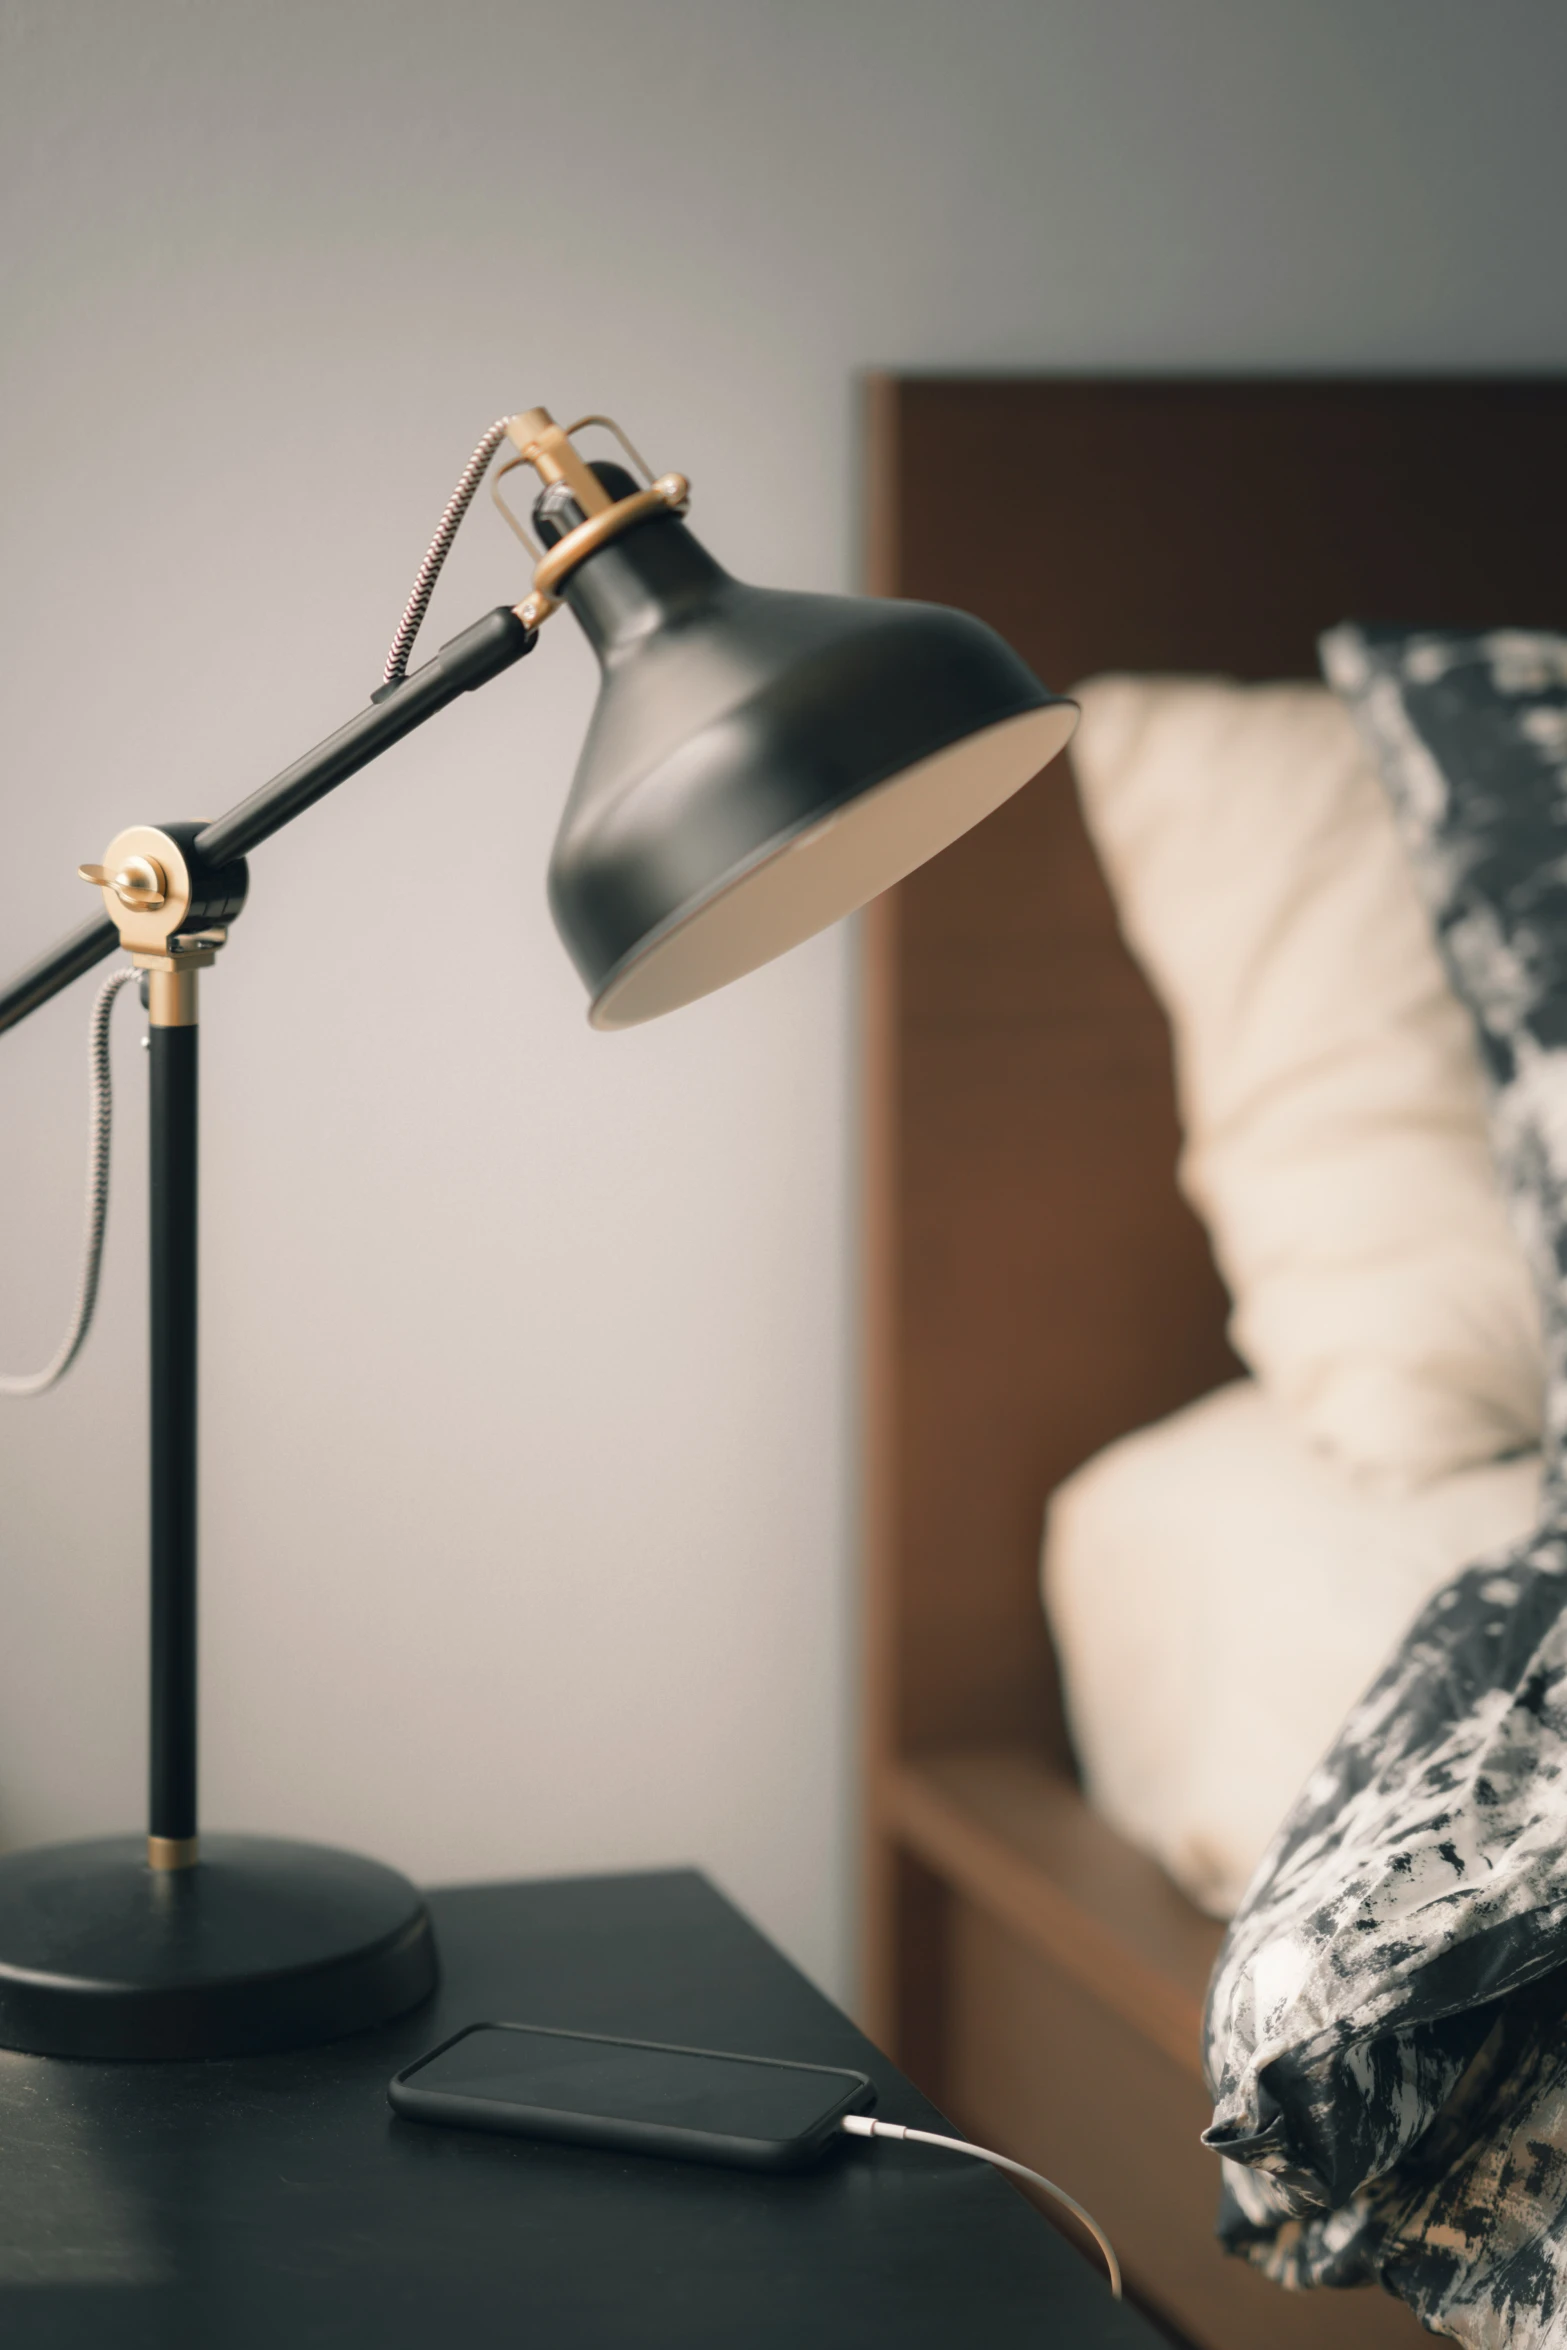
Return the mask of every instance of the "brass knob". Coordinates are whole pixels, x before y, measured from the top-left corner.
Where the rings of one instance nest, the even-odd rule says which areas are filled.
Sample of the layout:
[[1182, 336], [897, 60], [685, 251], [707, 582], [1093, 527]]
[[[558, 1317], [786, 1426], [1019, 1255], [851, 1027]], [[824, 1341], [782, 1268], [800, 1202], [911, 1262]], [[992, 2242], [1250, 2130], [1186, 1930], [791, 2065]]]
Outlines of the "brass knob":
[[122, 906], [132, 912], [157, 910], [166, 903], [167, 877], [160, 865], [151, 858], [136, 856], [127, 860], [123, 868], [111, 875], [103, 865], [83, 864], [78, 867], [79, 876], [95, 886], [111, 888]]

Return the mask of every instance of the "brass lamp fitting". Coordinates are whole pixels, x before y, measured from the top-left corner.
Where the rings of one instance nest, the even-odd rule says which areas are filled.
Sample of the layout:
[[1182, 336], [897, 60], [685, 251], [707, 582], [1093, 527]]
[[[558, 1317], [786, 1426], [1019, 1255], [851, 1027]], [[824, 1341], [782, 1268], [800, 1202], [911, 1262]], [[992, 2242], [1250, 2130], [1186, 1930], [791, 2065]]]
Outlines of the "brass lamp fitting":
[[192, 1026], [196, 1019], [196, 971], [210, 966], [227, 937], [227, 924], [244, 906], [249, 876], [242, 858], [214, 868], [198, 856], [194, 845], [200, 826], [188, 824], [163, 828], [141, 825], [126, 828], [111, 841], [101, 863], [79, 865], [79, 877], [99, 888], [104, 905], [136, 967], [150, 973], [149, 1012], [153, 1026]]
[[[691, 499], [688, 478], [672, 472], [656, 478], [614, 419], [601, 415], [585, 415], [568, 427], [558, 426], [545, 408], [533, 408], [510, 418], [506, 432], [520, 453], [496, 471], [491, 494], [504, 519], [533, 556], [536, 564], [532, 593], [513, 609], [526, 628], [535, 629], [559, 607], [558, 588], [586, 557], [639, 522], [668, 514], [684, 515]], [[544, 486], [564, 485], [585, 519], [545, 553], [511, 511], [500, 491], [503, 478], [524, 464], [532, 466]], [[591, 424], [611, 431], [648, 487], [617, 500], [611, 497], [593, 470], [575, 450], [571, 437]]]

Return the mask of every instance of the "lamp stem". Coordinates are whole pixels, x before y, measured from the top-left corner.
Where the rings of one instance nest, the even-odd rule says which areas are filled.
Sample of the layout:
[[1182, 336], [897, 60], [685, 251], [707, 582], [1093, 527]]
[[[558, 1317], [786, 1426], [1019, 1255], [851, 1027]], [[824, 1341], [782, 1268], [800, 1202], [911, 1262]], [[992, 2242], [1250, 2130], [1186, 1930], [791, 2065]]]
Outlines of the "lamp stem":
[[193, 1867], [197, 1859], [197, 1249], [198, 1076], [197, 971], [152, 971], [149, 975], [150, 1110], [150, 1609], [149, 1866], [164, 1871]]

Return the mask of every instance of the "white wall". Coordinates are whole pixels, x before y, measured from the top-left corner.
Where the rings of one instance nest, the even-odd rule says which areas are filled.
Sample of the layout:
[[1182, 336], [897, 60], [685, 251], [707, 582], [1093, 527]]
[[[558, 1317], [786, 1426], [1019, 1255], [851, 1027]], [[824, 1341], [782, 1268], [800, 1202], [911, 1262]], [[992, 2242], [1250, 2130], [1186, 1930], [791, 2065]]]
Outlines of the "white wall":
[[[1567, 16], [1520, 0], [624, 0], [267, 0], [0, 0], [0, 488], [6, 966], [94, 910], [72, 870], [126, 821], [213, 814], [361, 705], [449, 484], [489, 418], [524, 403], [616, 411], [653, 460], [693, 475], [696, 527], [736, 570], [783, 585], [847, 584], [854, 564], [855, 371], [870, 363], [979, 367], [1553, 366], [1567, 361], [1560, 263]], [[433, 1878], [701, 1859], [828, 1985], [848, 1982], [854, 1421], [852, 940], [838, 934], [663, 1026], [595, 1037], [542, 903], [547, 850], [593, 688], [592, 663], [563, 617], [526, 667], [447, 716], [256, 857], [251, 907], [205, 993], [205, 1732], [208, 1817], [360, 1843]], [[120, 1011], [121, 1146], [101, 1321], [87, 1360], [53, 1399], [0, 1407], [0, 1836], [11, 1842], [137, 1823], [142, 1769], [143, 1091], [134, 1012]], [[22, 1369], [52, 1347], [68, 1300], [79, 1221], [85, 986], [0, 1043], [0, 1359]], [[478, 508], [441, 592], [432, 642], [523, 586], [507, 534]]]

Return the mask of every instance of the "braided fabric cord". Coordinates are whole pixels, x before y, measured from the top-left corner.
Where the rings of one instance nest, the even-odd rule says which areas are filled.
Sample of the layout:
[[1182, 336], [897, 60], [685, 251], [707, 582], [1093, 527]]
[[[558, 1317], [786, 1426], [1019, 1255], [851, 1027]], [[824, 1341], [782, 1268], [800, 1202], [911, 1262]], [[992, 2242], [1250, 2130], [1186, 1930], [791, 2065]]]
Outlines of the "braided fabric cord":
[[451, 496], [422, 563], [385, 663], [384, 685], [399, 684], [406, 675], [409, 657], [439, 576], [460, 525], [494, 455], [505, 435], [509, 418], [498, 418], [483, 435]]
[[109, 1043], [111, 1014], [118, 991], [140, 975], [130, 966], [109, 976], [95, 995], [89, 1026], [89, 1073], [90, 1107], [86, 1227], [82, 1265], [73, 1315], [64, 1340], [51, 1361], [36, 1374], [0, 1377], [0, 1397], [33, 1397], [47, 1392], [62, 1379], [79, 1353], [90, 1328], [98, 1292], [108, 1202], [112, 1113], [112, 1088]]

